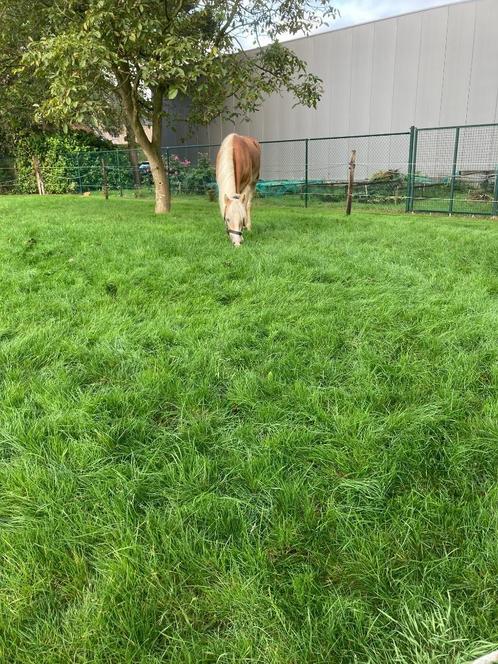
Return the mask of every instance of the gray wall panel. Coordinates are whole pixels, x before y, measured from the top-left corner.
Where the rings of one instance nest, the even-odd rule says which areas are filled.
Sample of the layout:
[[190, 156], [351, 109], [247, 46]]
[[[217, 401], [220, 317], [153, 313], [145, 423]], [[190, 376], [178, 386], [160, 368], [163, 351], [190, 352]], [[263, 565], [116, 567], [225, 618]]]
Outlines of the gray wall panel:
[[421, 126], [435, 126], [439, 124], [446, 45], [446, 40], [448, 17], [448, 7], [443, 7], [422, 14], [421, 38], [419, 58], [417, 96], [415, 113], [416, 123]]
[[[309, 131], [309, 137], [319, 137], [323, 127], [328, 127], [333, 99], [333, 85], [325, 85], [324, 92], [316, 110], [310, 110], [309, 113], [311, 124]], [[313, 60], [315, 63], [314, 73], [318, 75], [322, 80], [326, 81], [330, 76], [330, 70], [332, 62], [332, 43], [326, 34], [317, 36], [313, 39], [314, 49]], [[285, 112], [280, 117], [285, 117]]]
[[496, 107], [496, 99], [498, 84], [498, 4], [497, 0], [479, 0], [476, 5], [475, 38], [467, 119], [467, 123], [479, 123], [490, 122], [490, 107], [495, 113]]
[[[285, 106], [290, 117], [290, 128], [289, 126], [290, 135], [284, 136], [280, 132], [278, 138], [288, 138], [308, 136], [312, 128], [312, 112], [308, 109], [302, 106], [297, 106], [293, 109], [294, 102], [290, 95], [285, 95], [287, 98]], [[314, 45], [314, 39], [304, 39], [302, 40], [297, 40], [293, 49], [296, 54], [302, 59], [307, 62], [316, 62], [314, 55], [315, 54]], [[277, 137], [268, 132], [264, 135], [266, 140], [274, 139]], [[284, 116], [283, 112], [280, 117]]]
[[353, 30], [343, 30], [336, 33], [332, 40], [329, 32], [328, 36], [330, 40], [330, 70], [328, 75], [324, 80], [325, 87], [330, 87], [332, 97], [330, 106], [329, 123], [323, 127], [315, 128], [315, 136], [335, 134], [340, 135], [347, 134], [349, 129], [349, 113], [351, 93], [351, 75]]
[[397, 34], [397, 21], [394, 19], [374, 24], [374, 39], [372, 63], [370, 108], [369, 129], [370, 133], [390, 132], [392, 119], [393, 95]]
[[455, 5], [449, 8], [447, 37], [439, 124], [443, 126], [459, 124], [467, 120], [467, 105], [472, 67], [472, 58], [474, 46], [474, 26], [476, 15], [475, 3], [467, 4]]
[[369, 132], [370, 116], [370, 100], [372, 81], [372, 66], [375, 23], [357, 27], [353, 32], [350, 103], [348, 134]]
[[265, 103], [264, 124], [264, 133], [260, 134], [261, 139], [266, 140], [272, 138], [280, 133], [280, 119], [285, 113], [285, 100], [279, 95], [275, 95]]
[[398, 18], [397, 23], [396, 49], [392, 104], [391, 123], [390, 130], [395, 131], [404, 131], [410, 126], [415, 124], [415, 110], [416, 104], [422, 20], [421, 13]]

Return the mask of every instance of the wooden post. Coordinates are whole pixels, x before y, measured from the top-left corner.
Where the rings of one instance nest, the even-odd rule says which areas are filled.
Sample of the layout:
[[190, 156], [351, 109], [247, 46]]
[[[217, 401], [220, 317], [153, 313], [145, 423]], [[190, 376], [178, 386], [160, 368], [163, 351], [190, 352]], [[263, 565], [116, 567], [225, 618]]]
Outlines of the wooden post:
[[351, 215], [353, 193], [354, 179], [354, 175], [356, 163], [356, 150], [353, 149], [351, 159], [349, 163], [349, 177], [348, 186], [347, 201], [346, 214]]
[[36, 178], [37, 186], [39, 195], [45, 195], [45, 189], [38, 158], [35, 156], [33, 156], [33, 166]]
[[101, 158], [102, 172], [102, 184], [104, 196], [107, 201], [109, 197], [108, 177], [107, 176], [107, 167], [104, 158]]

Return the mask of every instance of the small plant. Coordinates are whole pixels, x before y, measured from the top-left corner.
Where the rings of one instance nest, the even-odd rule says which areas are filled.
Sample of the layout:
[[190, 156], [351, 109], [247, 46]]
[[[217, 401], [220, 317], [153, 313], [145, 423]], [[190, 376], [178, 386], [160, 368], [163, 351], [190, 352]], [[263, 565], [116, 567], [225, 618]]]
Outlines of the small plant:
[[476, 189], [469, 191], [468, 197], [470, 200], [481, 201], [489, 201], [493, 200], [492, 196], [487, 193], [481, 189]]
[[187, 170], [191, 163], [188, 159], [182, 160], [178, 155], [174, 154], [169, 157], [169, 169], [170, 185], [173, 191], [180, 193], [185, 190], [184, 185]]
[[390, 202], [397, 203], [400, 194], [400, 190], [406, 186], [406, 176], [400, 173], [399, 169], [392, 169], [373, 173], [370, 177], [368, 181], [364, 186], [365, 189], [364, 194], [365, 198], [369, 203], [376, 204], [382, 204]]
[[373, 183], [386, 183], [399, 182], [403, 180], [403, 177], [400, 173], [398, 169], [390, 169], [392, 170], [380, 171], [376, 172], [370, 176], [369, 180]]
[[197, 160], [197, 164], [193, 165], [191, 161], [187, 159], [182, 159], [177, 155], [171, 155], [169, 162], [170, 182], [172, 190], [181, 193], [204, 193], [208, 188], [212, 188], [212, 184], [215, 179], [215, 171], [211, 163], [207, 154], [200, 153]]

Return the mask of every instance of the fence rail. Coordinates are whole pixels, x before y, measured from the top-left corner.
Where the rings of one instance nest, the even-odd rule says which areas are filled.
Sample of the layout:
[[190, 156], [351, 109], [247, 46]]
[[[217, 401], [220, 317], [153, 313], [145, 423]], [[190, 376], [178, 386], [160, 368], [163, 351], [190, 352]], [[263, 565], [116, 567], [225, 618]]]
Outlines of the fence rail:
[[[353, 205], [381, 211], [485, 215], [498, 216], [498, 124], [418, 128], [403, 132], [262, 141], [262, 172], [257, 187], [258, 197], [267, 203], [275, 202], [293, 205], [344, 205], [346, 200], [348, 166], [352, 150], [356, 150], [356, 180], [353, 191]], [[57, 163], [49, 165], [39, 159], [47, 193], [107, 191], [112, 195], [131, 196], [151, 196], [153, 191], [150, 170], [142, 152], [120, 149], [106, 151], [84, 151], [62, 155]], [[173, 196], [200, 194], [216, 200], [214, 164], [219, 144], [169, 146], [162, 150]], [[36, 193], [35, 175], [31, 171], [17, 172], [13, 164], [0, 159], [0, 193], [18, 192]]]

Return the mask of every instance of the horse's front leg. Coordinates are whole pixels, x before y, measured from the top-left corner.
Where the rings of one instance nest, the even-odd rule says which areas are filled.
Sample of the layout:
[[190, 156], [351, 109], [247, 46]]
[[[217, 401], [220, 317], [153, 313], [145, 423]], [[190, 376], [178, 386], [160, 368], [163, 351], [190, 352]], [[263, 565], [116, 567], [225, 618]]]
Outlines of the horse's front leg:
[[245, 225], [248, 231], [252, 231], [251, 210], [252, 207], [253, 189], [249, 186], [246, 191], [246, 213], [247, 211], [246, 221]]

